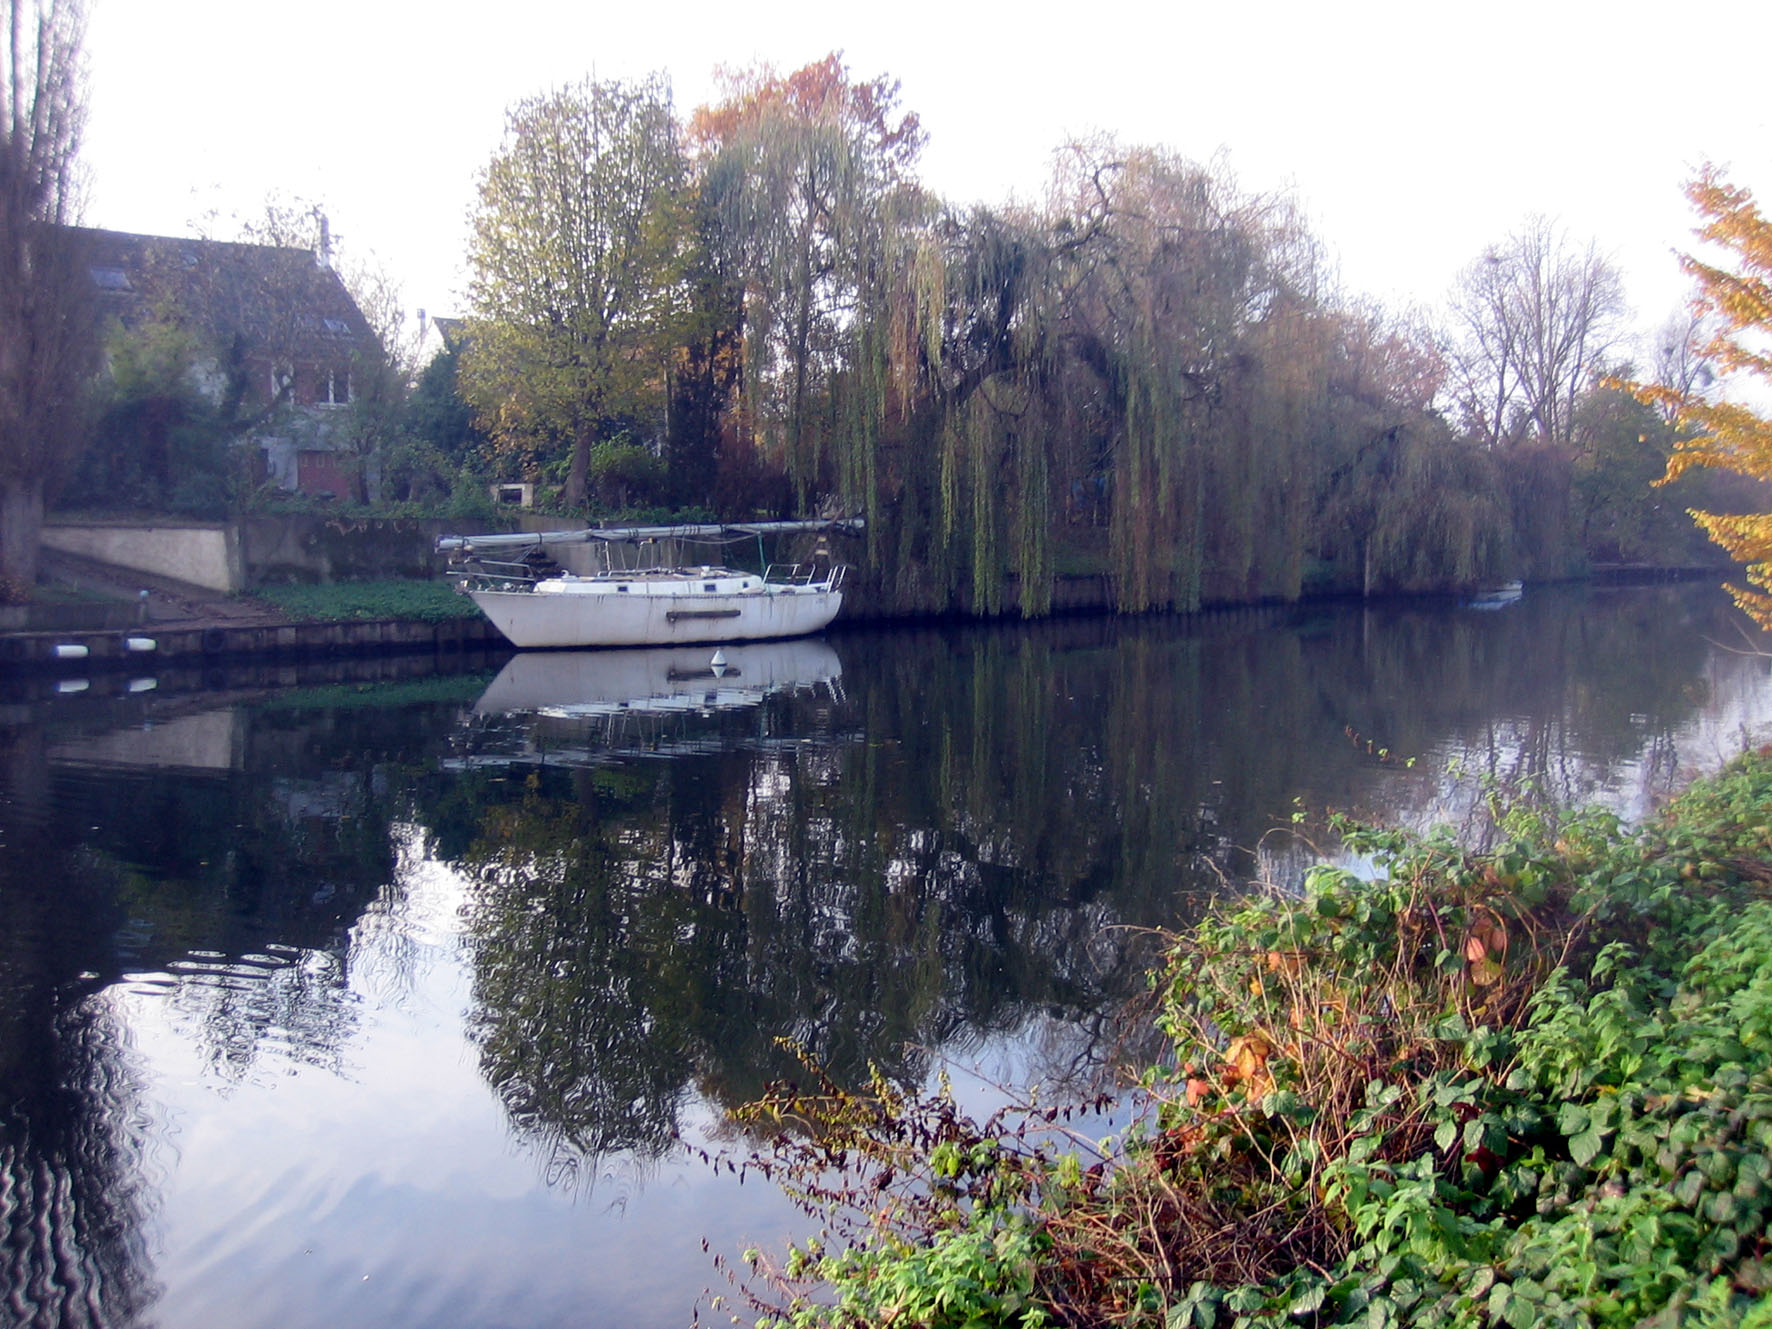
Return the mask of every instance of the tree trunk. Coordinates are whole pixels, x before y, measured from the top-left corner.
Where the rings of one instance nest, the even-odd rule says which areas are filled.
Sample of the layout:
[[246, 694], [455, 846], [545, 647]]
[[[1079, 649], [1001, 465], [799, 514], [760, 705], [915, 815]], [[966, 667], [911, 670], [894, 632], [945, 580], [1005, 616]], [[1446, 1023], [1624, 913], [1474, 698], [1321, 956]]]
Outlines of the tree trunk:
[[30, 598], [37, 578], [44, 501], [42, 480], [34, 478], [0, 480], [0, 603], [21, 603]]
[[812, 468], [805, 457], [805, 401], [807, 394], [812, 294], [810, 288], [810, 276], [805, 276], [800, 292], [792, 345], [793, 379], [787, 462], [796, 490], [799, 505], [804, 508], [813, 486]]
[[572, 455], [567, 480], [565, 497], [568, 508], [576, 510], [583, 509], [586, 501], [589, 461], [594, 425], [582, 424], [575, 432]]

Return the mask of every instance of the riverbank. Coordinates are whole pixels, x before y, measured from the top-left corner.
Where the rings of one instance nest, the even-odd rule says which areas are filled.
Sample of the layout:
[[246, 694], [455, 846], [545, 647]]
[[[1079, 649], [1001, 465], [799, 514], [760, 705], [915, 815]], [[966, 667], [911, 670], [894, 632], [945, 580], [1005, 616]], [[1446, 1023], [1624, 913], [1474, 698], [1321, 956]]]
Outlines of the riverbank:
[[475, 607], [439, 579], [277, 586], [252, 594], [230, 594], [64, 554], [56, 559], [56, 580], [39, 603], [0, 611], [0, 669], [135, 669], [210, 663], [222, 660], [300, 661], [350, 655], [476, 650], [509, 645]]
[[302, 659], [333, 655], [423, 651], [454, 652], [503, 644], [503, 639], [490, 624], [462, 618], [433, 623], [421, 620], [383, 619], [310, 622], [280, 621], [248, 623], [212, 620], [173, 626], [87, 631], [0, 632], [0, 668], [136, 667], [157, 662], [189, 663], [194, 660], [243, 659]]
[[1639, 830], [1599, 813], [1502, 812], [1498, 852], [1469, 854], [1448, 841], [1342, 827], [1349, 852], [1378, 866], [1370, 881], [1329, 865], [1311, 871], [1302, 894], [1267, 893], [1223, 906], [1173, 944], [1155, 983], [1154, 1021], [1170, 1051], [1140, 1077], [1138, 1125], [1105, 1143], [1067, 1127], [1075, 1111], [1033, 1104], [977, 1123], [944, 1094], [908, 1098], [880, 1080], [860, 1094], [821, 1079], [775, 1089], [745, 1114], [760, 1133], [810, 1121], [815, 1135], [782, 1134], [750, 1164], [780, 1183], [831, 1231], [776, 1263], [753, 1251], [740, 1277], [765, 1325], [985, 1325], [1525, 1325], [1772, 1324], [1772, 1260], [1767, 1259], [1772, 1163], [1772, 754], [1762, 750], [1695, 784]]
[[[274, 585], [250, 594], [228, 594], [62, 553], [57, 557], [57, 585], [33, 605], [0, 608], [0, 669], [135, 668], [158, 660], [181, 665], [226, 659], [296, 661], [363, 654], [499, 648], [509, 644], [480, 612], [441, 578]], [[1048, 618], [1114, 614], [1110, 584], [1105, 577], [1061, 578]], [[1724, 573], [1712, 568], [1631, 567], [1595, 568], [1593, 585], [1613, 585], [1721, 577]], [[1023, 621], [1018, 614], [980, 616], [951, 614], [883, 616], [846, 606], [842, 622], [888, 624]], [[1287, 606], [1272, 602], [1208, 605], [1197, 612], [1214, 615], [1267, 612]], [[1368, 603], [1455, 598], [1449, 595], [1388, 597]], [[1307, 597], [1291, 605], [1341, 601], [1346, 596]]]

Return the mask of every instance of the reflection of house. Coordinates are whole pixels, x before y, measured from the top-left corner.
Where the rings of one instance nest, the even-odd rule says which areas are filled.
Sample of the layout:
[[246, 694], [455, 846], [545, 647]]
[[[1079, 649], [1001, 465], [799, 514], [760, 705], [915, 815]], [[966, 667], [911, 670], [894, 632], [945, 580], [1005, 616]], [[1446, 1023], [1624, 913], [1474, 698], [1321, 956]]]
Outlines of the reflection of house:
[[354, 473], [338, 409], [352, 400], [354, 374], [363, 359], [380, 355], [376, 336], [330, 263], [323, 223], [320, 251], [83, 229], [90, 271], [104, 309], [131, 332], [158, 325], [187, 333], [202, 350], [193, 373], [201, 390], [241, 426], [241, 435], [258, 446], [259, 479], [293, 490], [350, 498]]

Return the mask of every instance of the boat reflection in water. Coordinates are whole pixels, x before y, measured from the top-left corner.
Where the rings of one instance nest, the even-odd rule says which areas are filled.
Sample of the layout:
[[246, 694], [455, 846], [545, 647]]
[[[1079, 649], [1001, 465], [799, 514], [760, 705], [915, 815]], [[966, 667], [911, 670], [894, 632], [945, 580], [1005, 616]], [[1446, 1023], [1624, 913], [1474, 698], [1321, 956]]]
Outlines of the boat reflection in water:
[[[477, 759], [571, 759], [563, 745], [575, 744], [586, 750], [656, 749], [660, 744], [694, 737], [684, 722], [755, 708], [776, 695], [807, 694], [841, 701], [841, 661], [835, 650], [822, 640], [805, 638], [772, 642], [561, 652], [522, 652], [512, 658], [482, 694], [473, 711], [483, 741], [475, 744]], [[517, 740], [520, 752], [494, 740], [500, 734]]]

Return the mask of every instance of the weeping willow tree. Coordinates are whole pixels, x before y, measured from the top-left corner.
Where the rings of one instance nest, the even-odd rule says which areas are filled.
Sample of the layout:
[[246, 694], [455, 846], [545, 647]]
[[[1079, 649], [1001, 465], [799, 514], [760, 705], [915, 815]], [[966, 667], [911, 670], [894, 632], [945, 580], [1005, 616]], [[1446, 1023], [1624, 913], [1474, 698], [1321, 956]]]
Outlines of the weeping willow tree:
[[915, 409], [927, 437], [910, 458], [923, 461], [921, 482], [932, 488], [931, 561], [941, 569], [951, 605], [993, 615], [1009, 610], [1008, 586], [1015, 587], [1014, 607], [1026, 617], [1045, 613], [1050, 604], [1054, 502], [1054, 411], [1049, 308], [1049, 257], [1028, 218], [981, 211], [945, 220], [942, 248], [927, 261], [941, 264], [941, 281], [924, 280], [914, 294], [925, 301], [940, 298], [940, 309], [923, 309], [922, 380], [926, 395]]
[[1107, 565], [1121, 609], [1197, 608], [1202, 602], [1296, 597], [1322, 534], [1315, 528], [1333, 440], [1325, 434], [1343, 323], [1318, 295], [1320, 262], [1314, 245], [1286, 203], [1240, 193], [1226, 175], [1150, 150], [1121, 151], [1100, 143], [1068, 152], [1049, 207], [1040, 213], [947, 215], [915, 256], [918, 280], [903, 280], [883, 316], [918, 335], [898, 338], [885, 372], [911, 385], [883, 427], [902, 436], [889, 488], [899, 500], [896, 592], [915, 589], [916, 606], [1036, 614], [1049, 609], [1058, 549], [1105, 525]]
[[1509, 525], [1492, 463], [1445, 430], [1427, 427], [1408, 433], [1380, 499], [1370, 548], [1375, 589], [1406, 591], [1472, 586], [1497, 575], [1507, 562]]
[[1496, 567], [1509, 538], [1491, 475], [1476, 474], [1435, 420], [1414, 359], [1376, 353], [1366, 325], [1327, 294], [1322, 257], [1289, 201], [1241, 191], [1222, 165], [1201, 166], [1160, 150], [1098, 141], [1065, 151], [1042, 208], [946, 210], [912, 178], [921, 135], [915, 117], [897, 110], [895, 83], [854, 81], [835, 56], [784, 77], [762, 68], [732, 78], [727, 99], [695, 116], [701, 185], [731, 289], [743, 364], [736, 434], [790, 480], [799, 507], [863, 511], [870, 520], [865, 566], [878, 604], [894, 612], [1047, 613], [1059, 564], [1105, 571], [1121, 610], [1194, 609], [1205, 603], [1297, 597], [1313, 567], [1360, 563], [1364, 585], [1404, 585]]
[[1254, 407], [1256, 396], [1290, 387], [1286, 377], [1263, 373], [1264, 326], [1296, 303], [1310, 264], [1296, 259], [1297, 222], [1283, 204], [1239, 192], [1226, 175], [1151, 149], [1121, 150], [1110, 143], [1072, 149], [1059, 178], [1052, 232], [1063, 253], [1055, 274], [1066, 290], [1058, 331], [1076, 397], [1106, 396], [1109, 409], [1096, 412], [1110, 501], [1109, 552], [1119, 606], [1129, 612], [1158, 607], [1196, 608], [1205, 597], [1244, 593], [1253, 567], [1270, 560], [1268, 517], [1287, 511], [1287, 500], [1268, 491], [1288, 474], [1289, 435]]
[[702, 180], [740, 296], [744, 357], [741, 427], [758, 453], [791, 477], [799, 507], [840, 506], [869, 517], [869, 564], [888, 602], [902, 609], [1000, 611], [1006, 571], [1016, 576], [1023, 612], [1044, 612], [1050, 588], [1048, 467], [1020, 417], [1029, 414], [1037, 438], [1046, 414], [1022, 406], [1033, 395], [1026, 381], [992, 384], [968, 362], [983, 350], [992, 370], [1017, 368], [1026, 360], [1005, 348], [968, 346], [978, 322], [1009, 327], [1002, 287], [1019, 288], [1019, 276], [992, 263], [1019, 252], [989, 217], [975, 224], [942, 213], [911, 177], [922, 136], [915, 117], [896, 110], [897, 86], [882, 78], [860, 83], [835, 56], [786, 76], [761, 68], [731, 77], [726, 100], [696, 114], [690, 133], [702, 150]]
[[1421, 333], [1369, 308], [1336, 311], [1331, 336], [1325, 341], [1325, 392], [1310, 454], [1318, 467], [1311, 543], [1325, 585], [1367, 594], [1467, 587], [1499, 578], [1510, 566], [1512, 532], [1500, 467], [1493, 453], [1456, 434], [1433, 409], [1447, 369]]
[[[704, 154], [703, 181], [742, 300], [745, 419], [757, 446], [785, 467], [803, 505], [843, 477], [853, 483], [866, 474], [869, 434], [883, 412], [877, 299], [887, 247], [903, 213], [917, 211], [917, 191], [908, 174], [923, 140], [915, 115], [895, 115], [897, 85], [883, 78], [864, 83], [853, 81], [838, 56], [782, 76], [764, 66], [729, 76], [726, 100], [696, 113], [690, 132]], [[861, 437], [843, 427], [864, 417], [844, 410], [841, 389], [861, 393], [876, 409]]]
[[1235, 380], [1236, 426], [1225, 435], [1243, 440], [1227, 461], [1234, 471], [1221, 486], [1237, 503], [1236, 516], [1218, 551], [1223, 570], [1212, 589], [1218, 598], [1234, 600], [1293, 600], [1299, 595], [1312, 542], [1315, 500], [1327, 451], [1323, 428], [1329, 416], [1329, 374], [1338, 328], [1335, 320], [1311, 302], [1289, 297], [1275, 300], [1249, 335], [1250, 349]]

